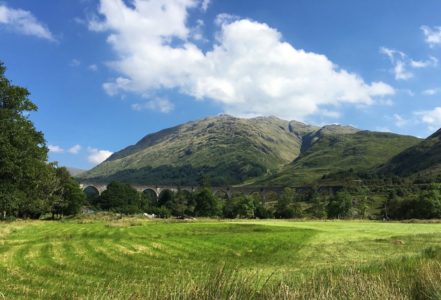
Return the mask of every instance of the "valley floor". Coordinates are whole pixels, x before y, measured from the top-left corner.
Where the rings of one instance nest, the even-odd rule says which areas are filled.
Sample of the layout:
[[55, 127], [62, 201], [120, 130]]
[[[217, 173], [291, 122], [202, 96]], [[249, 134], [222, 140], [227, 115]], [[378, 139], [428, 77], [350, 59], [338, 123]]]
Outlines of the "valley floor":
[[274, 298], [293, 299], [355, 299], [359, 298], [388, 299], [441, 299], [441, 224], [423, 224], [350, 221], [307, 221], [303, 222], [266, 220], [217, 221], [213, 220], [183, 221], [154, 221], [137, 218], [117, 218], [110, 215], [97, 219], [82, 218], [65, 221], [22, 221], [0, 224], [0, 298], [106, 299], [110, 298], [127, 299], [238, 299], [251, 298], [270, 299]]

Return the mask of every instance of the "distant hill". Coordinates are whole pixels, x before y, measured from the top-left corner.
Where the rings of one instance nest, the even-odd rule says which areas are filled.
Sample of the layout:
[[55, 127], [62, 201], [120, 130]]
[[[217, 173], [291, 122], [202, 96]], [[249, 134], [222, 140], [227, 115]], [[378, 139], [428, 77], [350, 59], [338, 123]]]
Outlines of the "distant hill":
[[389, 174], [394, 174], [400, 176], [410, 176], [417, 175], [429, 177], [441, 176], [441, 129], [440, 129], [426, 139], [399, 154], [394, 157], [384, 165], [379, 168], [379, 172]]
[[311, 181], [335, 170], [374, 168], [405, 149], [416, 144], [421, 140], [414, 137], [385, 133], [361, 131], [350, 126], [330, 125], [322, 127], [313, 126], [295, 121], [287, 121], [272, 117], [262, 117], [247, 119], [237, 118], [226, 115], [222, 115], [188, 123], [147, 135], [137, 143], [114, 154], [101, 164], [89, 171], [79, 176], [82, 180], [104, 181], [116, 180], [134, 183], [197, 185], [207, 181], [210, 185], [255, 184], [292, 185]]
[[87, 170], [80, 169], [71, 167], [66, 167], [66, 168], [70, 174], [70, 175], [76, 177], [74, 176], [78, 176], [86, 172]]
[[294, 160], [301, 153], [302, 141], [304, 136], [319, 128], [298, 122], [290, 122], [273, 117], [261, 117], [249, 119], [236, 118], [226, 115], [222, 115], [188, 123], [147, 135], [137, 143], [114, 154], [101, 164], [81, 176], [84, 179], [99, 181], [119, 180], [137, 183], [199, 185], [204, 179], [208, 177], [211, 185], [235, 184], [240, 183], [249, 178], [260, 176], [272, 170], [276, 170]]
[[396, 134], [388, 133], [364, 131], [359, 131], [354, 128], [332, 127], [326, 126], [318, 131], [311, 134], [312, 144], [296, 159], [291, 163], [287, 165], [278, 173], [258, 180], [256, 184], [279, 186], [310, 183], [320, 178], [325, 174], [351, 169], [355, 171], [369, 171], [406, 149], [418, 143], [420, 139], [410, 136], [404, 136]]

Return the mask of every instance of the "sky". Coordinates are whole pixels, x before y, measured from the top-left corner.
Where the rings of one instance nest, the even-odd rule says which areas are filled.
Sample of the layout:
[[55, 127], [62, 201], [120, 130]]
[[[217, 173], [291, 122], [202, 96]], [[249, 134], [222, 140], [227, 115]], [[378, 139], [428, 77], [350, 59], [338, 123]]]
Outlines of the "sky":
[[317, 125], [344, 124], [367, 130], [391, 132], [426, 137], [441, 127], [441, 4], [438, 0], [419, 1], [401, 0], [384, 1], [320, 0], [96, 0], [0, 0], [0, 59], [7, 68], [6, 76], [15, 84], [29, 88], [30, 98], [40, 109], [29, 116], [44, 134], [50, 150], [49, 159], [65, 166], [89, 169], [103, 161], [114, 152], [133, 144], [147, 134], [186, 122], [224, 113], [240, 117], [273, 116]]

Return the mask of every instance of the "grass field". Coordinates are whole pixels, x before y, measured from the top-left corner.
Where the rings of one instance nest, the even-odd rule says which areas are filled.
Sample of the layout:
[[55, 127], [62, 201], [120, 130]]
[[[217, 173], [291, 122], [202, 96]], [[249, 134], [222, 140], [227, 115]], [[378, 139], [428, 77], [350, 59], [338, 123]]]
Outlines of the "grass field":
[[145, 299], [242, 299], [246, 298], [265, 299], [361, 299], [441, 299], [441, 224], [423, 224], [344, 221], [325, 222], [315, 221], [300, 222], [288, 221], [220, 221], [206, 220], [182, 222], [174, 221], [151, 221], [134, 218], [118, 219], [110, 215], [99, 219], [78, 219], [61, 222], [39, 221], [22, 221], [0, 224], [0, 299], [30, 298], [61, 299], [79, 298], [102, 299], [114, 298]]

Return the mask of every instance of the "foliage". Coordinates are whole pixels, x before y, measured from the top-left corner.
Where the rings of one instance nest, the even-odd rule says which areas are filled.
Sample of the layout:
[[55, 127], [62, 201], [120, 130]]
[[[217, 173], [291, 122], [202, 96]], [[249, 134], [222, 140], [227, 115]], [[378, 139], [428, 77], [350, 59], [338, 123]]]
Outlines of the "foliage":
[[285, 188], [282, 194], [278, 199], [277, 206], [276, 204], [275, 217], [278, 218], [290, 218], [299, 217], [301, 216], [301, 212], [298, 206], [293, 205], [296, 199], [294, 198], [296, 197], [294, 191], [290, 188]]
[[130, 214], [142, 212], [146, 206], [146, 204], [140, 194], [132, 187], [128, 183], [113, 182], [108, 185], [106, 189], [97, 200], [97, 206], [104, 210], [109, 210], [121, 213]]
[[56, 214], [60, 216], [65, 215], [75, 215], [80, 212], [81, 208], [84, 204], [86, 196], [82, 190], [80, 189], [78, 184], [70, 175], [67, 169], [63, 167], [56, 169], [57, 188], [52, 198], [51, 208], [51, 212], [54, 216]]
[[50, 211], [60, 213], [73, 214], [77, 212], [77, 205], [73, 204], [82, 197], [78, 192], [73, 181], [66, 179], [60, 183], [59, 172], [55, 164], [46, 162], [48, 150], [42, 132], [37, 131], [29, 117], [28, 113], [37, 111], [37, 107], [29, 98], [30, 93], [27, 89], [12, 84], [5, 76], [6, 69], [0, 61], [0, 206], [1, 218], [12, 216], [24, 218], [37, 218]]
[[414, 197], [405, 198], [405, 199], [399, 197], [393, 193], [389, 196], [389, 200], [387, 204], [389, 211], [388, 217], [395, 219], [430, 219], [441, 218], [441, 194], [439, 189], [428, 189], [430, 190], [423, 191], [418, 195]]
[[327, 214], [326, 205], [324, 201], [319, 195], [315, 194], [314, 194], [312, 198], [313, 199], [310, 199], [312, 204], [310, 209], [312, 217], [322, 219], [327, 217]]
[[237, 196], [230, 199], [224, 208], [224, 217], [231, 218], [254, 218], [256, 211], [256, 202], [254, 198], [250, 196]]
[[209, 188], [203, 188], [199, 191], [195, 193], [194, 199], [196, 205], [194, 210], [196, 216], [213, 217], [220, 216], [221, 212], [221, 207], [219, 201], [211, 191]]
[[336, 197], [331, 198], [330, 201], [327, 206], [327, 214], [329, 218], [347, 218], [352, 217], [352, 212], [353, 204], [351, 195], [347, 192], [343, 191], [342, 192], [338, 192], [335, 196]]

